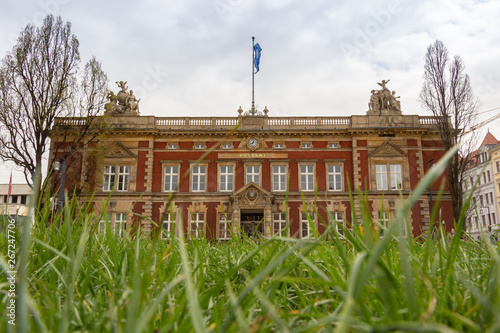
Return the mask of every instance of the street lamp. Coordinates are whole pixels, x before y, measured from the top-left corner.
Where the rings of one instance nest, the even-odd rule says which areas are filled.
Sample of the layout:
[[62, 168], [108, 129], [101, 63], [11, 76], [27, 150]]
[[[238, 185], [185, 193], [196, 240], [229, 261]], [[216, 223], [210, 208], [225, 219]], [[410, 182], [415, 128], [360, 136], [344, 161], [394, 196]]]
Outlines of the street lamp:
[[[61, 213], [63, 205], [65, 200], [64, 193], [65, 184], [66, 170], [66, 159], [59, 156], [55, 156], [58, 158], [62, 160], [62, 168], [61, 173], [62, 171], [61, 179], [61, 183], [59, 191], [59, 202], [58, 213]], [[61, 168], [61, 163], [58, 161], [56, 161], [54, 166], [54, 170], [59, 171]], [[59, 225], [60, 221], [59, 223], [58, 221], [58, 227]]]
[[[433, 206], [432, 187], [432, 183], [431, 183], [429, 188], [429, 192], [430, 206], [429, 217], [430, 219], [432, 218]], [[435, 161], [433, 157], [431, 160], [427, 161], [427, 172], [428, 172], [430, 168], [430, 164]], [[429, 219], [429, 224], [431, 223], [431, 219], [430, 221]], [[432, 226], [434, 230], [434, 225], [432, 225]]]
[[[429, 188], [430, 198], [430, 217], [432, 214], [433, 208], [432, 187], [432, 182]], [[434, 162], [434, 158], [430, 159], [432, 160], [427, 161], [427, 171], [429, 171], [431, 162]]]

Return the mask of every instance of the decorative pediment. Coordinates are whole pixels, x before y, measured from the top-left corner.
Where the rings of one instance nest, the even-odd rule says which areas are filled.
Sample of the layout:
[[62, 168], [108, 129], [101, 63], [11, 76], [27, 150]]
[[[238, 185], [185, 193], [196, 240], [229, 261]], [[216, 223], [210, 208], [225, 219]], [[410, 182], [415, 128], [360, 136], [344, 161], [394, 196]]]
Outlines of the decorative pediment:
[[117, 142], [112, 144], [106, 148], [105, 157], [108, 158], [135, 158], [136, 156], [126, 147], [121, 143]]
[[231, 197], [232, 202], [237, 201], [239, 206], [257, 207], [269, 205], [274, 199], [274, 195], [256, 184], [251, 182], [232, 194]]
[[371, 155], [373, 157], [401, 157], [406, 155], [404, 151], [400, 148], [393, 144], [389, 142], [385, 142], [385, 143], [378, 147]]

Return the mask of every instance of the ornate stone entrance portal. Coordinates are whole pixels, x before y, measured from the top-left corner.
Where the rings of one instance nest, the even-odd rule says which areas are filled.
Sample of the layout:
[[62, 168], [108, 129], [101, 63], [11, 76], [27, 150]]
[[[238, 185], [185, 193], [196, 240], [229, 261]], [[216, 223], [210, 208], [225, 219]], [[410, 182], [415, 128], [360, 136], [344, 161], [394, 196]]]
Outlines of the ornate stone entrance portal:
[[260, 235], [264, 235], [264, 210], [260, 209], [254, 210], [249, 210], [245, 209], [240, 212], [241, 229], [244, 234], [251, 238]]
[[233, 210], [233, 220], [234, 232], [238, 232], [240, 230], [250, 237], [260, 234], [267, 237], [271, 236], [272, 204], [274, 201], [274, 195], [252, 182], [232, 194], [231, 198]]

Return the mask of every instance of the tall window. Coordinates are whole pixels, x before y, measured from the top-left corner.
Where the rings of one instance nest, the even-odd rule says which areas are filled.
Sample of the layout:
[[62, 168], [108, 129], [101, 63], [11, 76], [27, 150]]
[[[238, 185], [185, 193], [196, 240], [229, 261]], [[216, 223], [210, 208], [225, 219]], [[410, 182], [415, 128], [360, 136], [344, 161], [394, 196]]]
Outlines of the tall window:
[[286, 165], [275, 165], [272, 167], [273, 177], [273, 191], [286, 191]]
[[314, 166], [312, 165], [300, 165], [300, 189], [303, 191], [313, 191], [314, 189]]
[[389, 224], [389, 222], [388, 213], [384, 211], [379, 211], [379, 215], [380, 231], [380, 237], [384, 237], [383, 236]]
[[119, 166], [118, 181], [118, 186], [117, 190], [120, 191], [128, 191], [129, 187], [129, 182], [130, 166]]
[[329, 165], [327, 166], [328, 178], [328, 190], [337, 191], [341, 191], [342, 189], [342, 166], [340, 165]]
[[175, 224], [176, 214], [174, 213], [168, 213], [164, 215], [164, 217], [162, 223], [161, 239], [168, 239], [174, 236], [175, 234]]
[[500, 161], [496, 161], [496, 167], [497, 173], [500, 173]]
[[192, 237], [200, 237], [200, 236], [204, 235], [204, 213], [191, 213], [190, 216], [190, 232]]
[[388, 180], [390, 180], [390, 189], [395, 190], [402, 189], [402, 169], [400, 164], [390, 164], [388, 169], [388, 165], [384, 164], [378, 164], [375, 166], [376, 178], [376, 182], [377, 190], [388, 190], [389, 185]]
[[103, 191], [110, 191], [113, 189], [115, 181], [115, 166], [108, 166], [110, 165], [106, 166], [105, 165], [104, 174]]
[[106, 220], [107, 222], [107, 223], [111, 223], [111, 214], [109, 213], [105, 213], [107, 214], [102, 214], [99, 223], [98, 232], [104, 234], [106, 231]]
[[164, 169], [164, 191], [166, 192], [170, 192], [177, 191], [178, 189], [178, 179], [179, 167], [177, 166], [165, 166]]
[[314, 214], [309, 214], [305, 212], [301, 212], [301, 234], [303, 239], [307, 239], [311, 238], [312, 234], [312, 230], [308, 217], [312, 220], [313, 224], [315, 224], [314, 221]]
[[233, 189], [233, 166], [225, 165], [221, 165], [220, 168], [219, 182], [220, 186], [220, 191], [232, 191]]
[[391, 190], [395, 190], [402, 189], [402, 182], [401, 165], [397, 164], [391, 164], [390, 167], [391, 186]]
[[126, 213], [116, 213], [115, 216], [115, 222], [114, 226], [115, 234], [117, 234], [121, 237], [123, 237], [124, 231], [125, 231], [127, 226], [126, 223]]
[[273, 233], [276, 234], [280, 234], [281, 236], [285, 236], [284, 234], [284, 230], [286, 226], [286, 214], [284, 213], [274, 213], [273, 216]]
[[[345, 226], [342, 212], [331, 212], [331, 216], [334, 222], [332, 222], [337, 224], [335, 225], [338, 233], [342, 236], [344, 235]], [[338, 226], [341, 225], [342, 227], [342, 228]]]
[[376, 165], [376, 178], [377, 190], [387, 190], [388, 188], [387, 175], [387, 166], [385, 165]]
[[205, 191], [206, 186], [206, 166], [204, 165], [196, 165], [192, 170], [192, 191], [197, 192], [201, 192]]
[[230, 230], [232, 219], [232, 214], [229, 214], [219, 213], [218, 236], [219, 239], [230, 239], [231, 237], [231, 228]]
[[246, 168], [246, 184], [253, 182], [258, 185], [260, 186], [260, 166], [258, 165], [247, 165]]

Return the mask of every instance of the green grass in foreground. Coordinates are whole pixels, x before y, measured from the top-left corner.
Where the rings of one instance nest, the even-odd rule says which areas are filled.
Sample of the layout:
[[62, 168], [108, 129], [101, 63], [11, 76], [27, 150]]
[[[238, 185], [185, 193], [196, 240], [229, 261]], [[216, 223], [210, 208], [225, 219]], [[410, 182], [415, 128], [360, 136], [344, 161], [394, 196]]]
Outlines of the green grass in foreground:
[[[464, 220], [458, 221], [456, 238], [450, 239], [438, 232], [436, 240], [429, 237], [419, 241], [399, 237], [402, 223], [406, 223], [407, 212], [428, 186], [443, 170], [444, 162], [436, 165], [417, 188], [381, 239], [371, 234], [368, 218], [364, 219], [366, 233], [362, 236], [356, 228], [343, 241], [339, 241], [333, 223], [324, 235], [312, 240], [303, 240], [274, 237], [257, 241], [236, 238], [225, 243], [211, 243], [201, 239], [186, 241], [182, 236], [169, 242], [139, 237], [116, 238], [108, 229], [106, 236], [96, 233], [95, 219], [85, 206], [74, 215], [67, 213], [60, 231], [55, 224], [46, 226], [48, 212], [42, 212], [31, 233], [17, 232], [17, 306], [15, 327], [7, 324], [6, 308], [8, 285], [4, 273], [0, 279], [0, 330], [42, 332], [180, 332], [203, 331], [251, 332], [282, 331], [305, 332], [315, 331], [362, 332], [402, 331], [417, 332], [500, 332], [500, 257], [496, 243], [459, 240]], [[9, 271], [6, 258], [7, 238], [0, 239], [0, 263], [3, 272]], [[73, 202], [66, 210], [77, 209]]]

